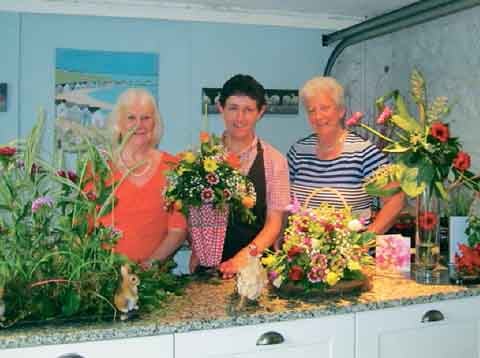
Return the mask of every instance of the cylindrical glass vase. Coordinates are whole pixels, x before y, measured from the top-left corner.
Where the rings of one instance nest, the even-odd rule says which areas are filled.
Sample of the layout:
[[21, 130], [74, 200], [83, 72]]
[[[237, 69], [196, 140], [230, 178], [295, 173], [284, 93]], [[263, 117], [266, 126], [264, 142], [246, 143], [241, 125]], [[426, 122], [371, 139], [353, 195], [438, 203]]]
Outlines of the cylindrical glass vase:
[[440, 272], [438, 268], [440, 253], [439, 235], [440, 231], [439, 204], [439, 200], [435, 195], [431, 187], [427, 186], [424, 192], [417, 197], [416, 202], [416, 224], [415, 243], [416, 247], [415, 266], [415, 276], [416, 282], [424, 284], [434, 284], [439, 282], [440, 278]]

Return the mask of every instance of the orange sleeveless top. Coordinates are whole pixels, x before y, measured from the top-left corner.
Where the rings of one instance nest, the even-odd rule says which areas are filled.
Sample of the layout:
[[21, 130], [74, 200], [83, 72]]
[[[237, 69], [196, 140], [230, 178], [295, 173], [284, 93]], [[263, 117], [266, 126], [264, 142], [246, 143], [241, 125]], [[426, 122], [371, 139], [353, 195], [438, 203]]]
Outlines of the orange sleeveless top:
[[[166, 185], [165, 172], [169, 169], [168, 162], [174, 162], [174, 156], [162, 151], [162, 157], [157, 166], [156, 171], [150, 179], [142, 185], [138, 185], [127, 178], [117, 187], [115, 195], [117, 199], [117, 204], [111, 212], [99, 220], [105, 226], [112, 226], [121, 231], [122, 235], [114, 249], [117, 252], [123, 254], [134, 261], [140, 262], [148, 259], [164, 240], [169, 229], [186, 229], [186, 218], [179, 212], [166, 212], [163, 193]], [[116, 181], [120, 180], [123, 174], [116, 169], [113, 174]]]

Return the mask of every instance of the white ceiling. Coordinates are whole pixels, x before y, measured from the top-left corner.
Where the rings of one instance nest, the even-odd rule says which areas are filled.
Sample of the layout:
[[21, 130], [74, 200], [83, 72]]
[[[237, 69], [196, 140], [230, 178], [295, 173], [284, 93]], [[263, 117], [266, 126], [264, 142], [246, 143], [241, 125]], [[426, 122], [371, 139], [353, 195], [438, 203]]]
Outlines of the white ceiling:
[[411, 0], [171, 0], [167, 1], [163, 0], [0, 0], [0, 11], [13, 11], [43, 13], [79, 14], [105, 16], [152, 18], [178, 20], [257, 24], [283, 26], [330, 29], [338, 29], [347, 27], [366, 18], [375, 16], [415, 2]]

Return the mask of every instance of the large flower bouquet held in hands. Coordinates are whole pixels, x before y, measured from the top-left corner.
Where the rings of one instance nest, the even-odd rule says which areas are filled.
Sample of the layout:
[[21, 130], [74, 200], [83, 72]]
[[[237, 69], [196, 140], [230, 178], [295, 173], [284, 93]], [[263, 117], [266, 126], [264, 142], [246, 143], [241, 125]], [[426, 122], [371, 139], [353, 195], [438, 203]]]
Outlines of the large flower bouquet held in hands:
[[192, 240], [193, 251], [199, 259], [202, 266], [211, 267], [218, 265], [221, 260], [227, 224], [229, 215], [235, 219], [251, 223], [255, 218], [251, 209], [255, 205], [256, 199], [255, 189], [250, 180], [239, 172], [240, 163], [238, 156], [227, 152], [219, 137], [201, 131], [200, 138], [200, 147], [196, 150], [182, 152], [178, 156], [179, 161], [173, 164], [172, 170], [167, 173], [168, 183], [165, 195], [168, 208], [180, 210], [187, 216]]
[[[425, 79], [419, 71], [414, 70], [410, 76], [411, 96], [417, 108], [418, 120], [411, 115], [404, 99], [396, 90], [376, 101], [379, 113], [376, 123], [382, 127], [381, 132], [361, 122], [362, 114], [357, 112], [345, 122], [350, 126], [358, 125], [374, 134], [387, 143], [383, 151], [392, 154], [393, 163], [380, 168], [366, 181], [365, 188], [368, 193], [374, 195], [388, 195], [401, 190], [411, 197], [416, 197], [416, 264], [418, 281], [428, 281], [437, 265], [439, 254], [438, 242], [439, 230], [438, 204], [440, 199], [448, 200], [450, 189], [462, 184], [474, 191], [480, 190], [480, 178], [469, 171], [471, 160], [470, 155], [464, 151], [458, 138], [451, 136], [449, 126], [443, 121], [443, 117], [450, 112], [446, 97], [437, 97], [428, 105]], [[398, 187], [391, 189], [387, 185], [391, 183], [398, 183]]]
[[[344, 287], [360, 288], [364, 286], [366, 281], [365, 273], [367, 268], [373, 264], [373, 259], [368, 253], [368, 248], [375, 246], [375, 237], [373, 233], [363, 232], [363, 224], [353, 216], [350, 208], [346, 206], [342, 209], [335, 208], [325, 203], [314, 209], [310, 209], [306, 206], [300, 207], [298, 203], [291, 206], [292, 214], [289, 218], [289, 224], [284, 233], [284, 242], [281, 250], [269, 253], [261, 260], [268, 272], [268, 277], [274, 287], [285, 293], [302, 292], [308, 294], [313, 292], [326, 293], [333, 291], [337, 287], [349, 282], [355, 284]], [[311, 194], [317, 194], [318, 190]]]

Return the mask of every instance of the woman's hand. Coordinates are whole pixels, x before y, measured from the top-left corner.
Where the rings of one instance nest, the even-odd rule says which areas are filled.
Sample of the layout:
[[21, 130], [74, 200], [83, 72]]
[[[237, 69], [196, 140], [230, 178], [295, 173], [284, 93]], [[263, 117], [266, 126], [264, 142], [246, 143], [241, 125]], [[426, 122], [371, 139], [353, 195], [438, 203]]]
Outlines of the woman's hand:
[[246, 265], [248, 252], [244, 249], [243, 249], [235, 255], [235, 256], [228, 260], [221, 263], [219, 267], [223, 279], [229, 279], [233, 278], [240, 269]]

